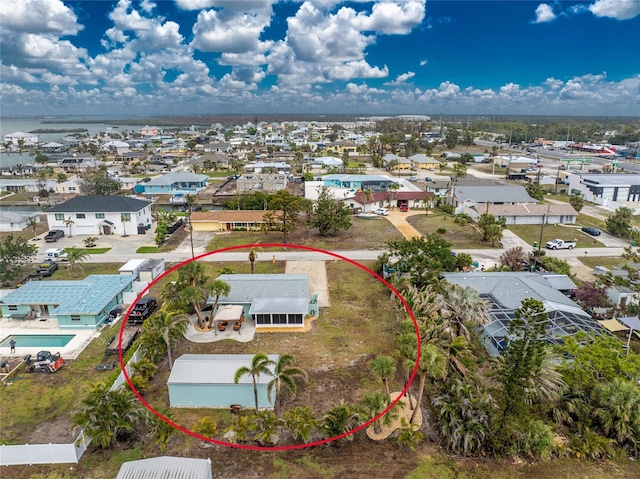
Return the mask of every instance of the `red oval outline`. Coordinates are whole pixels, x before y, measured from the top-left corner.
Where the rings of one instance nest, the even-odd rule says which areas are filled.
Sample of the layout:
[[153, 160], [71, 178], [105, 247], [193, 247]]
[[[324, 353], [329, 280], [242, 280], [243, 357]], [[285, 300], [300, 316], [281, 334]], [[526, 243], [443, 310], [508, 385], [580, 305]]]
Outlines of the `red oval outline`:
[[200, 435], [175, 423], [161, 414], [143, 398], [134, 386], [125, 367], [122, 348], [122, 340], [124, 329], [134, 305], [153, 285], [172, 272], [193, 261], [222, 252], [232, 251], [242, 249], [249, 249], [256, 246], [256, 244], [248, 244], [232, 246], [200, 254], [179, 263], [155, 279], [142, 290], [127, 310], [123, 318], [118, 337], [118, 353], [121, 370], [130, 389], [146, 408], [158, 418], [173, 427], [177, 430], [196, 438], [219, 445], [240, 449], [262, 451], [278, 451], [304, 449], [333, 442], [351, 435], [367, 427], [383, 416], [401, 400], [413, 382], [417, 374], [421, 352], [420, 333], [415, 315], [409, 306], [405, 298], [386, 280], [370, 269], [354, 260], [333, 252], [303, 245], [276, 243], [260, 243], [259, 248], [269, 248], [280, 247], [304, 250], [325, 254], [345, 261], [365, 271], [380, 281], [400, 300], [413, 321], [417, 339], [417, 358], [410, 376], [404, 388], [397, 397], [378, 415], [361, 425], [340, 435], [305, 444], [299, 444], [284, 446], [261, 446], [229, 443]]

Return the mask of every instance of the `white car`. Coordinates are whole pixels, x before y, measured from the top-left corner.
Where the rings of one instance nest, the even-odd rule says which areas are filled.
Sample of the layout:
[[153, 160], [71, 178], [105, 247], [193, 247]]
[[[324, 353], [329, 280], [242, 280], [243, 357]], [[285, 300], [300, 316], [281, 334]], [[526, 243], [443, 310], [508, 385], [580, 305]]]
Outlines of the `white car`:
[[375, 208], [373, 212], [378, 215], [382, 215], [385, 216], [389, 215], [389, 210], [386, 208]]

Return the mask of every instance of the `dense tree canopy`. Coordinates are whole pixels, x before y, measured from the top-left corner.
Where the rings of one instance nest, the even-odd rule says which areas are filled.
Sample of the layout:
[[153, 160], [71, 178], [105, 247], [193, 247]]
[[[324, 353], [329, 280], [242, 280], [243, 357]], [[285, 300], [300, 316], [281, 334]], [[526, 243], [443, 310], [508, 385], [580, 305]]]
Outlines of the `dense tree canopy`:
[[350, 213], [347, 205], [335, 199], [329, 188], [323, 185], [319, 192], [318, 199], [309, 222], [310, 226], [318, 230], [320, 236], [330, 236], [335, 235], [341, 230], [347, 230], [351, 225]]
[[37, 252], [37, 247], [29, 243], [26, 239], [9, 234], [0, 243], [0, 281], [4, 284], [8, 284], [17, 277], [22, 274], [25, 265], [33, 261]]
[[100, 170], [95, 172], [87, 173], [80, 179], [79, 184], [81, 192], [85, 195], [94, 196], [107, 196], [120, 191], [121, 185], [120, 181], [118, 179], [107, 176], [105, 171]]

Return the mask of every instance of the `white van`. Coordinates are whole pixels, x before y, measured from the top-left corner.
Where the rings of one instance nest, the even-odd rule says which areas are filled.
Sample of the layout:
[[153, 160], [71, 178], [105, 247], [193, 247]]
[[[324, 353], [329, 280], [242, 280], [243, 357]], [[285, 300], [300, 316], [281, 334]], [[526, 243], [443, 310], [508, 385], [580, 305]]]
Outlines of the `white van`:
[[64, 248], [50, 248], [45, 251], [45, 259], [53, 259], [57, 261], [67, 261], [67, 258], [68, 254]]

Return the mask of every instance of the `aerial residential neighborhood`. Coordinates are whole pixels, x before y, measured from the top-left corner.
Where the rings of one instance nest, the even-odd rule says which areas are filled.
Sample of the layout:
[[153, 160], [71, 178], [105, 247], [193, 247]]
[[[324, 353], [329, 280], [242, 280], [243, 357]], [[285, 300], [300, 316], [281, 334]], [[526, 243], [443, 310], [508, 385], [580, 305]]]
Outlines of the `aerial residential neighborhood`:
[[18, 479], [454, 478], [639, 478], [640, 470], [640, 110], [638, 58], [640, 2], [623, 0], [584, 0], [576, 2], [373, 0], [149, 1], [2, 0], [0, 8], [0, 476]]

